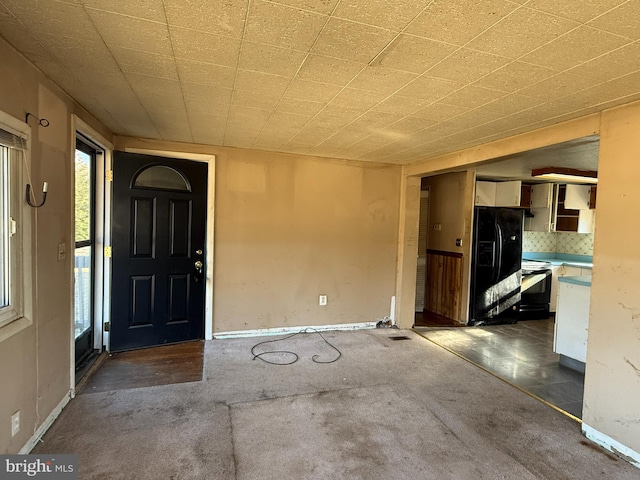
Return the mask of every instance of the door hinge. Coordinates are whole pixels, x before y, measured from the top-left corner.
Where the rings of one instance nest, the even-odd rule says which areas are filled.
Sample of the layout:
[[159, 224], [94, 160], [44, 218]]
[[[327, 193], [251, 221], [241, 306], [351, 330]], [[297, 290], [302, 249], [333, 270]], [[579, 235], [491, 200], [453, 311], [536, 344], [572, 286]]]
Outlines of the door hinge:
[[105, 246], [104, 249], [104, 257], [107, 258], [111, 258], [112, 256], [112, 247], [110, 246]]
[[108, 321], [104, 322], [103, 329], [104, 332], [109, 332], [110, 330], [110, 323], [111, 322]]
[[11, 237], [15, 235], [17, 232], [17, 222], [11, 216], [10, 218], [10, 232], [9, 232]]
[[113, 181], [113, 170], [106, 170], [105, 175], [105, 180], [110, 182]]

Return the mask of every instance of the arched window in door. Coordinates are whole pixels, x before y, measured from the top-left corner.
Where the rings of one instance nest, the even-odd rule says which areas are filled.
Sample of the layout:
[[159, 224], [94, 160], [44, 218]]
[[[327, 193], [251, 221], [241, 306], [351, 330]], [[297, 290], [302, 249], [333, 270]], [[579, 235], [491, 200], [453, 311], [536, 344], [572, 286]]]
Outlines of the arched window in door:
[[171, 167], [157, 164], [145, 166], [134, 175], [132, 184], [132, 188], [143, 188], [152, 189], [171, 190], [191, 192], [191, 185], [181, 172]]

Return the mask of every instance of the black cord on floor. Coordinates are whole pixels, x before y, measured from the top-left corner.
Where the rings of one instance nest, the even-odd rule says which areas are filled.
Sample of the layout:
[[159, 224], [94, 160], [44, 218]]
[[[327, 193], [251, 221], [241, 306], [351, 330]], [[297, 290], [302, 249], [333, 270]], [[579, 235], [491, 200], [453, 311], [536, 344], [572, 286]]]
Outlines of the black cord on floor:
[[[277, 365], [290, 365], [297, 362], [299, 360], [299, 356], [295, 352], [286, 350], [276, 350], [268, 351], [256, 354], [254, 350], [261, 345], [286, 340], [300, 334], [308, 333], [311, 331], [319, 335], [324, 341], [328, 345], [335, 350], [338, 354], [337, 358], [327, 361], [319, 360], [320, 355], [313, 355], [311, 358], [313, 362], [321, 364], [327, 364], [336, 362], [340, 358], [342, 354], [340, 350], [329, 342], [318, 330], [311, 328], [306, 328], [305, 330], [294, 333], [282, 338], [263, 341], [256, 344], [250, 349], [253, 356], [253, 361], [257, 358], [268, 364]], [[284, 362], [275, 362], [263, 358], [263, 355], [280, 354], [289, 355], [293, 357], [292, 361]]]

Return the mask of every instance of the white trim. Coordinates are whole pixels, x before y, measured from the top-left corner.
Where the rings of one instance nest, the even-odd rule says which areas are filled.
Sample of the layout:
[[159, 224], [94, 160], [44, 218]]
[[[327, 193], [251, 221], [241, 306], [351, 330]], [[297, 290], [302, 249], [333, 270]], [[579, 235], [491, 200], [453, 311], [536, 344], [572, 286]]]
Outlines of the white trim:
[[29, 454], [58, 417], [61, 413], [63, 409], [69, 402], [73, 393], [69, 390], [59, 403], [48, 416], [18, 453], [21, 454]]
[[619, 442], [605, 434], [582, 422], [582, 432], [586, 437], [613, 453], [619, 456], [633, 465], [640, 468], [640, 453], [637, 452]]
[[216, 339], [239, 338], [246, 337], [263, 336], [289, 334], [303, 332], [308, 329], [315, 331], [355, 330], [364, 329], [372, 329], [376, 328], [376, 322], [365, 322], [361, 323], [339, 324], [331, 325], [311, 326], [289, 327], [282, 327], [239, 331], [219, 332], [212, 336]]
[[178, 151], [172, 151], [126, 147], [124, 152], [171, 158], [183, 159], [208, 163], [207, 211], [206, 223], [207, 221], [205, 245], [206, 256], [205, 261], [205, 323], [204, 336], [206, 340], [213, 340], [213, 303], [214, 277], [213, 273], [214, 261], [215, 192], [215, 155], [193, 153]]

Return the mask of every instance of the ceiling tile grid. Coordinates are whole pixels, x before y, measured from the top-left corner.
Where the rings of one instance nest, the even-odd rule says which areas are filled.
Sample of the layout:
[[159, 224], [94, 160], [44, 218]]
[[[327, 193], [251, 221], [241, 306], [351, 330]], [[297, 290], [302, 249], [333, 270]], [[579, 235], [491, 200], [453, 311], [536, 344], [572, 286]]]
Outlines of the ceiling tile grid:
[[640, 98], [640, 1], [636, 0], [446, 0], [210, 0], [0, 0], [0, 34], [116, 134], [402, 164], [579, 116]]

